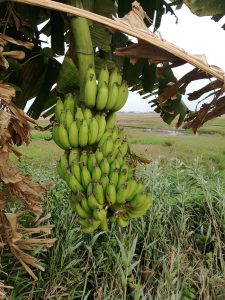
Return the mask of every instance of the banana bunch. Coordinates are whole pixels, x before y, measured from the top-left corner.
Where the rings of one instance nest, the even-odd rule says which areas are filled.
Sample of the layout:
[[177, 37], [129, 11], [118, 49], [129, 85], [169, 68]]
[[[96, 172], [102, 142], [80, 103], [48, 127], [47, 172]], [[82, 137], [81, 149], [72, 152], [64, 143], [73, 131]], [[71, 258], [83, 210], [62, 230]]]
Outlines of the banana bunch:
[[128, 87], [126, 82], [122, 81], [122, 77], [120, 73], [116, 67], [110, 74], [106, 66], [102, 67], [99, 73], [98, 80], [98, 84], [96, 81], [96, 77], [94, 67], [90, 65], [86, 75], [86, 78], [84, 90], [84, 105], [89, 108], [93, 109], [94, 107], [98, 111], [106, 111], [115, 112], [119, 110], [123, 107], [127, 100], [128, 96]]
[[100, 140], [103, 135], [106, 128], [106, 120], [104, 114], [100, 113], [93, 115], [92, 111], [88, 108], [75, 107], [76, 102], [70, 94], [65, 100], [64, 104], [61, 99], [58, 100], [56, 106], [55, 111], [55, 115], [58, 122], [53, 127], [52, 135], [55, 142], [59, 147], [65, 150], [68, 150], [72, 148], [84, 147], [92, 145], [96, 143]]
[[65, 150], [57, 165], [57, 170], [59, 175], [67, 184], [71, 191], [71, 204], [73, 209], [79, 217], [79, 223], [84, 233], [90, 233], [100, 227], [102, 230], [107, 231], [110, 223], [116, 222], [119, 226], [124, 227], [128, 226], [130, 220], [142, 216], [150, 207], [152, 202], [150, 195], [144, 193], [144, 185], [140, 182], [136, 181], [134, 177], [134, 169], [126, 160], [128, 148], [128, 142], [121, 129], [115, 125], [116, 121], [116, 111], [120, 110], [127, 100], [128, 94], [128, 88], [126, 82], [122, 82], [122, 77], [116, 68], [110, 74], [106, 66], [101, 69], [97, 81], [94, 68], [91, 64], [88, 69], [85, 82], [82, 99], [75, 98], [70, 94], [66, 96], [64, 102], [59, 98], [57, 101], [55, 109], [55, 117], [56, 121], [53, 127], [52, 133], [53, 139], [58, 146]]
[[[104, 231], [108, 230], [108, 222], [117, 222], [119, 226], [124, 227], [128, 225], [131, 218], [136, 218], [144, 214], [151, 204], [151, 200], [148, 196], [144, 194], [144, 186], [141, 182], [137, 182], [133, 177], [133, 170], [125, 161], [122, 155], [119, 159], [115, 156], [112, 160], [102, 152], [100, 146], [94, 152], [90, 151], [84, 151], [80, 152], [78, 149], [72, 149], [69, 153], [62, 156], [57, 166], [58, 173], [67, 183], [72, 192], [72, 199], [71, 201], [72, 207], [79, 217], [79, 223], [85, 233], [90, 233], [95, 230], [100, 226]], [[116, 128], [110, 131], [113, 136]], [[111, 159], [112, 154], [109, 155]]]

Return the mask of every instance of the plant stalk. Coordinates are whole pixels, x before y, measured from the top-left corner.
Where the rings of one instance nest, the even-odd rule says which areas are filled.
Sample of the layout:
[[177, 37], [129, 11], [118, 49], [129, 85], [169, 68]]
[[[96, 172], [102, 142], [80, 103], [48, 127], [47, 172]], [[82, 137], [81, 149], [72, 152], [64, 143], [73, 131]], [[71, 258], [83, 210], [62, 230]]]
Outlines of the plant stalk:
[[[83, 101], [85, 79], [88, 68], [90, 65], [94, 65], [94, 58], [93, 47], [90, 32], [88, 23], [86, 18], [80, 17], [70, 16], [70, 19], [71, 29], [75, 46], [76, 57], [72, 58], [78, 63], [78, 65], [80, 76], [80, 101]], [[69, 4], [72, 6], [83, 9], [83, 6], [81, 0], [68, 0]]]

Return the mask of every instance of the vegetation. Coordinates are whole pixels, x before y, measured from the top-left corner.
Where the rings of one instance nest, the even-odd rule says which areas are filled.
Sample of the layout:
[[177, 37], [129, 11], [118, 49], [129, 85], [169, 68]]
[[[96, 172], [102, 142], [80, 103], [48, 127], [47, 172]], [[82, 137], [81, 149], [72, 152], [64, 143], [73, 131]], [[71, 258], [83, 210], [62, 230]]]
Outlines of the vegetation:
[[[178, 159], [157, 159], [151, 164], [138, 167], [137, 176], [144, 178], [146, 191], [152, 192], [154, 204], [152, 210], [145, 216], [132, 222], [128, 228], [119, 230], [114, 227], [106, 234], [100, 231], [89, 236], [82, 234], [77, 223], [76, 216], [72, 213], [69, 202], [69, 192], [65, 184], [55, 173], [56, 160], [61, 154], [54, 151], [54, 147], [51, 143], [38, 140], [33, 142], [30, 149], [19, 163], [21, 171], [25, 174], [30, 173], [34, 174], [34, 180], [51, 183], [46, 198], [46, 208], [52, 215], [50, 222], [55, 224], [54, 235], [58, 239], [54, 246], [47, 251], [36, 250], [35, 254], [45, 268], [45, 272], [38, 273], [38, 281], [33, 282], [13, 256], [5, 251], [1, 257], [1, 267], [0, 276], [6, 285], [13, 285], [14, 289], [9, 297], [10, 300], [15, 299], [128, 299], [187, 299], [224, 299], [225, 269], [224, 256], [225, 238], [224, 240], [225, 220], [224, 188], [225, 176], [224, 172], [216, 171], [213, 166], [206, 166], [202, 160], [192, 155], [193, 161], [187, 164]], [[49, 143], [47, 148], [45, 143]]]
[[[104, 63], [111, 70], [117, 65], [123, 73], [123, 78], [133, 90], [138, 90], [141, 94], [152, 93], [156, 96], [152, 103], [156, 111], [168, 125], [178, 116], [177, 127], [187, 120], [186, 127], [196, 131], [204, 122], [222, 114], [224, 105], [223, 77], [218, 71], [216, 79], [203, 88], [189, 95], [189, 100], [196, 99], [208, 92], [213, 91], [215, 99], [196, 113], [190, 112], [182, 100], [182, 95], [191, 81], [209, 77], [209, 73], [196, 68], [177, 81], [170, 68], [187, 63], [174, 53], [166, 52], [157, 48], [158, 54], [141, 53], [142, 45], [149, 53], [149, 45], [140, 41], [133, 46], [126, 35], [108, 30], [102, 25], [71, 15], [42, 8], [22, 5], [17, 1], [0, 1], [1, 54], [0, 119], [0, 231], [1, 236], [0, 250], [5, 247], [1, 258], [0, 297], [4, 296], [4, 286], [14, 285], [12, 293], [8, 293], [9, 299], [47, 299], [51, 298], [86, 299], [140, 299], [145, 297], [150, 299], [179, 298], [184, 299], [207, 298], [224, 299], [224, 271], [224, 173], [217, 170], [223, 167], [223, 142], [211, 158], [213, 146], [209, 143], [202, 154], [208, 156], [203, 168], [198, 159], [193, 161], [193, 154], [198, 152], [184, 144], [195, 144], [197, 150], [209, 140], [207, 136], [211, 129], [195, 143], [193, 138], [188, 135], [182, 135], [185, 161], [192, 157], [192, 161], [187, 164], [178, 159], [176, 153], [178, 136], [167, 138], [163, 135], [153, 138], [147, 133], [144, 121], [133, 130], [132, 126], [125, 126], [134, 149], [143, 153], [143, 147], [162, 147], [170, 152], [166, 159], [157, 158], [151, 165], [138, 165], [136, 176], [145, 182], [145, 191], [151, 193], [155, 204], [151, 212], [130, 224], [127, 229], [116, 229], [113, 224], [109, 233], [100, 232], [85, 237], [79, 228], [77, 217], [72, 214], [69, 204], [70, 192], [54, 171], [57, 161], [62, 152], [51, 143], [44, 140], [50, 138], [49, 133], [32, 131], [34, 141], [26, 156], [16, 161], [21, 173], [8, 159], [12, 152], [19, 156], [16, 146], [30, 142], [29, 132], [31, 119], [22, 112], [28, 100], [34, 97], [34, 101], [27, 113], [37, 120], [44, 110], [47, 117], [53, 114], [57, 96], [65, 98], [68, 92], [80, 94], [79, 101], [85, 102], [86, 97], [84, 91], [86, 73], [90, 65], [95, 66], [96, 75]], [[69, 0], [64, 2], [108, 17], [117, 12], [121, 18], [132, 9], [141, 14], [141, 26], [152, 25], [155, 31], [160, 25], [162, 15], [168, 11], [174, 14], [172, 6], [184, 2], [179, 1], [170, 5], [165, 1], [141, 1], [144, 11], [136, 1], [106, 1], [102, 7], [102, 1]], [[32, 183], [30, 176], [31, 172], [35, 180], [49, 185], [45, 205], [46, 212], [52, 212], [44, 217], [39, 199], [44, 190], [44, 185]], [[41, 32], [51, 38], [51, 48], [42, 48], [40, 37]], [[52, 226], [47, 223], [55, 223], [55, 235], [58, 240], [50, 250], [46, 249], [54, 244], [55, 239], [46, 239], [45, 235], [50, 234]], [[211, 6], [206, 6], [201, 14], [214, 13]], [[62, 64], [56, 59], [58, 55], [65, 55]], [[28, 265], [38, 269], [37, 278]], [[45, 21], [45, 26], [40, 30], [37, 25]], [[70, 143], [63, 145], [63, 149], [71, 149]], [[198, 4], [189, 6], [198, 12]], [[221, 17], [225, 11], [223, 5], [219, 11]], [[93, 75], [89, 80], [96, 85]], [[17, 204], [12, 204], [11, 200], [18, 200]], [[218, 142], [219, 138], [215, 135], [214, 142]], [[221, 136], [223, 129], [216, 132]], [[155, 20], [153, 25], [148, 17]], [[54, 9], [61, 4], [56, 2]], [[50, 122], [55, 123], [54, 115]], [[37, 281], [31, 281], [29, 275]], [[69, 47], [66, 53], [65, 44]], [[210, 159], [215, 161], [206, 164]], [[66, 130], [61, 123], [60, 128]]]

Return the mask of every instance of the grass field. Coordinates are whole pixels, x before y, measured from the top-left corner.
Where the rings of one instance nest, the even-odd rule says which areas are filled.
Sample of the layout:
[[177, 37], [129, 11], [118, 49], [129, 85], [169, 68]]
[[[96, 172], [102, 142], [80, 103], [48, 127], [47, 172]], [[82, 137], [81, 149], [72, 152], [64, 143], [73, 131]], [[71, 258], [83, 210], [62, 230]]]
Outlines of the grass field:
[[64, 182], [60, 180], [55, 171], [56, 161], [63, 152], [51, 142], [44, 139], [51, 137], [48, 132], [32, 131], [33, 141], [29, 147], [20, 147], [25, 156], [18, 163], [22, 172], [31, 173], [35, 181], [51, 182], [46, 198], [46, 209], [52, 213], [51, 223], [55, 224], [53, 235], [58, 239], [55, 245], [45, 253], [39, 249], [35, 254], [45, 268], [45, 272], [36, 272], [39, 281], [33, 282], [13, 256], [6, 251], [0, 257], [0, 280], [6, 284], [14, 286], [13, 291], [8, 296], [9, 300], [42, 299], [94, 299], [98, 300], [153, 299], [162, 300], [225, 299], [225, 181], [225, 143], [224, 139], [225, 127], [225, 119], [218, 119], [205, 125], [197, 137], [182, 131], [175, 135], [173, 126], [166, 126], [156, 115], [138, 114], [118, 114], [118, 124], [124, 127], [134, 151], [140, 155], [153, 159], [150, 165], [138, 165], [137, 176], [144, 179], [146, 191], [151, 192], [153, 199], [153, 208], [143, 217], [135, 220], [124, 230], [114, 225], [108, 233], [99, 232], [89, 235], [82, 234], [69, 204], [69, 191]]

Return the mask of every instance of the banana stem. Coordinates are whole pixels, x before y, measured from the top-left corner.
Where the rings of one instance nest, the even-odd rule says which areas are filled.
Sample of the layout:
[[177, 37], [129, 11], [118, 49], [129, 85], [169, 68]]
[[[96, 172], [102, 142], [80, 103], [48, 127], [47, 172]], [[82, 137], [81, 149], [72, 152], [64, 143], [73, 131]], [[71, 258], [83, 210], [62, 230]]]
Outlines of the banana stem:
[[[83, 101], [84, 94], [84, 90], [85, 78], [89, 65], [94, 65], [94, 60], [93, 47], [90, 32], [88, 23], [86, 18], [80, 17], [71, 16], [70, 19], [72, 33], [75, 45], [75, 48], [76, 56], [74, 59], [78, 64], [79, 71], [80, 75], [80, 101]], [[81, 0], [68, 0], [69, 4], [72, 6], [79, 8], [83, 8]]]

